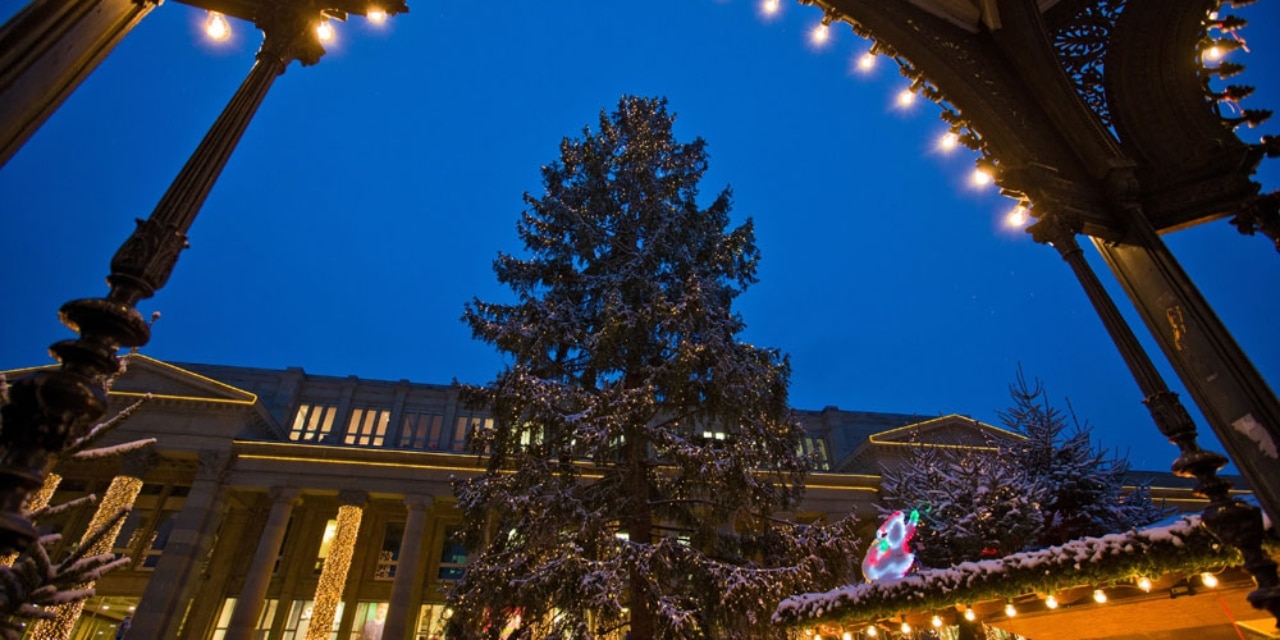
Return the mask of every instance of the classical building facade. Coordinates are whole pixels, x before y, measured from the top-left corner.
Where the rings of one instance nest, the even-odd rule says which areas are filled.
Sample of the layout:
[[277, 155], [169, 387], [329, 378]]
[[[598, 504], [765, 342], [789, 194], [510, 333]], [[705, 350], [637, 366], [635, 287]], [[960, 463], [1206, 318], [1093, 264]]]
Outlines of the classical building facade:
[[[173, 364], [136, 355], [111, 391], [113, 413], [145, 397], [145, 405], [100, 443], [104, 448], [153, 437], [153, 446], [122, 455], [63, 460], [55, 470], [58, 481], [54, 504], [92, 493], [110, 502], [122, 476], [141, 483], [112, 550], [132, 559], [128, 566], [103, 576], [80, 616], [73, 638], [222, 640], [227, 639], [302, 640], [313, 625], [329, 625], [329, 638], [344, 640], [426, 640], [438, 637], [446, 589], [466, 570], [466, 551], [454, 534], [461, 520], [452, 496], [452, 480], [480, 472], [484, 463], [465, 449], [468, 432], [491, 423], [489, 416], [461, 405], [456, 386], [311, 375], [298, 368], [275, 370], [213, 365]], [[872, 521], [880, 468], [899, 462], [907, 447], [937, 445], [981, 446], [989, 438], [1018, 436], [962, 416], [927, 417], [827, 409], [797, 412], [807, 431], [803, 445], [818, 461], [796, 519], [840, 518], [852, 510]], [[96, 509], [86, 505], [39, 525], [64, 534], [62, 549], [81, 538]], [[1165, 474], [1149, 474], [1156, 497], [1189, 511], [1204, 507], [1183, 484]]]

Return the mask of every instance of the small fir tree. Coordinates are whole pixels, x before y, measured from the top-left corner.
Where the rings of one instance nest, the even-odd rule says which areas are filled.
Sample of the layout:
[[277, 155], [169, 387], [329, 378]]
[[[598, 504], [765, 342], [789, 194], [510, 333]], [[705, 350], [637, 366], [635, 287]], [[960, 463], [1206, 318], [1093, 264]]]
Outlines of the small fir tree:
[[803, 431], [787, 409], [788, 361], [779, 352], [738, 342], [744, 323], [730, 305], [755, 278], [758, 256], [750, 221], [729, 230], [730, 193], [726, 188], [704, 209], [695, 201], [707, 161], [704, 141], [676, 142], [665, 100], [624, 97], [613, 114], [601, 113], [598, 129], [560, 143], [560, 160], [542, 168], [544, 195], [523, 197], [528, 207], [517, 226], [529, 258], [499, 255], [494, 272], [517, 296], [513, 304], [472, 301], [463, 315], [476, 337], [510, 355], [511, 363], [490, 386], [466, 388], [465, 399], [492, 411], [495, 427], [471, 434], [472, 450], [488, 455], [486, 473], [455, 485], [472, 552], [466, 573], [450, 594], [450, 637], [594, 637], [629, 635], [630, 639], [770, 636], [768, 617], [784, 594], [832, 586], [847, 580], [854, 554], [851, 520], [832, 526], [802, 526], [771, 519], [771, 514], [796, 505], [809, 462], [797, 449]]
[[1026, 437], [991, 440], [985, 448], [912, 447], [903, 467], [884, 470], [878, 508], [885, 513], [900, 509], [919, 509], [922, 522], [916, 533], [917, 557], [922, 565], [936, 568], [1063, 543], [1084, 536], [1096, 536], [1148, 525], [1168, 515], [1169, 511], [1153, 504], [1145, 485], [1126, 492], [1123, 484], [1130, 467], [1124, 457], [1109, 457], [1106, 451], [1093, 447], [1088, 424], [1069, 424], [1063, 413], [1050, 405], [1040, 381], [1029, 385], [1020, 370], [1014, 384], [1009, 385], [1013, 406], [999, 414], [1005, 427]]

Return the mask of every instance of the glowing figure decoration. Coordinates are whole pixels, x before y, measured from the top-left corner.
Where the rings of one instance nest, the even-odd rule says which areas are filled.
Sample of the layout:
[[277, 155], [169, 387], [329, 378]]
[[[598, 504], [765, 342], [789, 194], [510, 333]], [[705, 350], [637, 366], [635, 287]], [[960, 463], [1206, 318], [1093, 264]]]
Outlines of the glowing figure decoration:
[[896, 579], [905, 576], [915, 562], [915, 555], [909, 551], [909, 542], [913, 537], [919, 521], [919, 512], [914, 510], [908, 516], [899, 511], [894, 512], [877, 530], [876, 538], [869, 547], [862, 564], [862, 569], [865, 579], [870, 582], [885, 579]]

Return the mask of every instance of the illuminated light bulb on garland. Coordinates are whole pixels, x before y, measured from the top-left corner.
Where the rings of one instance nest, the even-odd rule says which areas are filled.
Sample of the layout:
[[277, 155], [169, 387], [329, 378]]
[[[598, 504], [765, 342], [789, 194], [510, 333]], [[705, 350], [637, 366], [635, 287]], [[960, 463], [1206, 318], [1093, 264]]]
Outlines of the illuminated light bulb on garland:
[[858, 58], [857, 67], [864, 72], [869, 72], [874, 68], [876, 61], [876, 55], [871, 52], [867, 52]]
[[1011, 602], [1007, 603], [1004, 609], [1004, 612], [1006, 616], [1011, 618], [1017, 616], [1018, 612], [1014, 604]]
[[1206, 60], [1213, 61], [1219, 61], [1224, 55], [1224, 51], [1219, 47], [1215, 45], [1208, 48], [1204, 51], [1204, 56]]
[[1108, 599], [1106, 593], [1101, 589], [1095, 589], [1093, 593], [1093, 597], [1094, 601], [1100, 604], [1106, 603]]
[[842, 640], [853, 640], [852, 632], [846, 631], [842, 634]]
[[964, 618], [968, 621], [973, 622], [976, 618], [976, 614], [972, 607], [968, 607], [964, 612]]
[[1218, 586], [1219, 582], [1216, 576], [1211, 573], [1205, 572], [1200, 575], [1202, 584], [1206, 587], [1211, 588]]
[[1146, 577], [1141, 577], [1137, 582], [1138, 588], [1145, 592], [1150, 592], [1152, 588], [1152, 583], [1150, 579]]
[[828, 41], [830, 34], [829, 21], [825, 18], [820, 24], [815, 27], [811, 33], [811, 40], [816, 45], [823, 45]]
[[1057, 609], [1059, 605], [1058, 601], [1054, 595], [1050, 595], [1045, 599], [1045, 604], [1048, 609]]
[[367, 18], [375, 24], [383, 24], [388, 17], [386, 11], [379, 8], [371, 8], [367, 13]]
[[878, 629], [873, 625], [869, 625], [866, 631], [866, 635], [869, 637], [878, 637]]
[[989, 186], [994, 182], [994, 178], [990, 170], [985, 168], [980, 167], [980, 168], [975, 169], [971, 176], [971, 179], [974, 185], [981, 187]]
[[947, 132], [939, 138], [938, 146], [944, 151], [952, 151], [959, 145], [959, 136], [953, 132]]
[[327, 19], [316, 26], [316, 32], [318, 39], [322, 42], [329, 42], [333, 40], [335, 35], [335, 31], [333, 26]]
[[943, 622], [942, 618], [938, 615], [934, 615], [931, 619], [931, 623], [933, 627], [937, 628], [941, 628], [943, 626]]
[[907, 107], [913, 104], [915, 100], [915, 93], [910, 89], [904, 89], [897, 95], [897, 103], [903, 107]]
[[1016, 228], [1021, 228], [1028, 222], [1029, 218], [1027, 207], [1023, 205], [1018, 205], [1006, 215], [1006, 223], [1009, 227]]
[[780, 10], [780, 0], [764, 0], [761, 6], [763, 12], [767, 15], [774, 15]]
[[215, 11], [209, 11], [205, 24], [205, 33], [212, 39], [216, 41], [223, 41], [229, 38], [230, 34], [230, 26], [224, 15]]
[[905, 621], [903, 621], [900, 627], [901, 633], [905, 634], [909, 634], [913, 631], [909, 623]]

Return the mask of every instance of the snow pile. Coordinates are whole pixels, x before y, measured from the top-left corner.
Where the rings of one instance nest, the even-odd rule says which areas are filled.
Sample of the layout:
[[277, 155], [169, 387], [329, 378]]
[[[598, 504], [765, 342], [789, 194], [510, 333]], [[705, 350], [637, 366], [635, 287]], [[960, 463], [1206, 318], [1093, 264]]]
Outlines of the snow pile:
[[1220, 544], [1201, 524], [1199, 516], [1186, 516], [1171, 525], [1138, 531], [1083, 538], [1061, 545], [979, 562], [965, 562], [946, 569], [927, 569], [900, 579], [846, 586], [824, 593], [801, 594], [784, 600], [774, 613], [773, 621], [782, 624], [808, 624], [824, 621], [869, 621], [890, 617], [904, 611], [946, 608], [985, 600], [1011, 598], [1028, 593], [1050, 593], [1074, 586], [1176, 572], [1194, 573], [1208, 568], [1241, 564], [1238, 551]]

